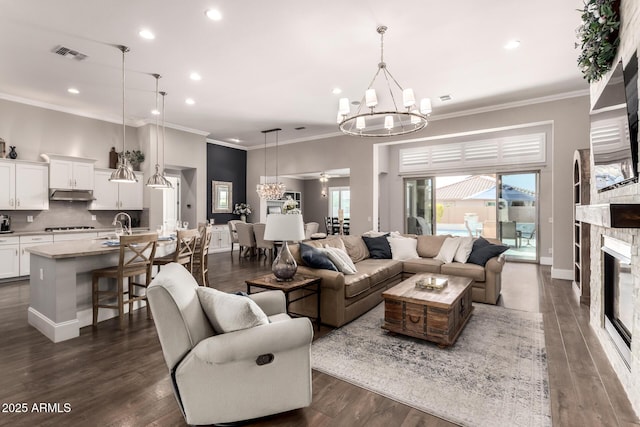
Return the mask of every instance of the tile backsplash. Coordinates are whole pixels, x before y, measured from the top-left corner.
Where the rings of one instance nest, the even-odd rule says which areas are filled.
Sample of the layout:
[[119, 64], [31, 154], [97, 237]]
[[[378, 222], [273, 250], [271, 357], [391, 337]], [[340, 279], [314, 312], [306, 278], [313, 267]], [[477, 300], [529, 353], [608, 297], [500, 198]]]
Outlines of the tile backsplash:
[[[50, 201], [49, 206], [49, 210], [43, 211], [24, 211], [20, 210], [6, 211], [0, 211], [0, 214], [10, 215], [11, 219], [11, 229], [16, 232], [35, 231], [42, 231], [48, 227], [77, 226], [91, 226], [97, 228], [108, 228], [112, 227], [112, 222], [117, 210], [111, 211], [90, 211], [87, 209], [89, 202]], [[132, 218], [133, 226], [137, 227], [144, 223], [149, 223], [141, 218], [145, 215], [142, 211], [126, 211]], [[33, 216], [33, 222], [27, 222], [27, 216]], [[92, 215], [96, 215], [96, 220], [92, 220]]]

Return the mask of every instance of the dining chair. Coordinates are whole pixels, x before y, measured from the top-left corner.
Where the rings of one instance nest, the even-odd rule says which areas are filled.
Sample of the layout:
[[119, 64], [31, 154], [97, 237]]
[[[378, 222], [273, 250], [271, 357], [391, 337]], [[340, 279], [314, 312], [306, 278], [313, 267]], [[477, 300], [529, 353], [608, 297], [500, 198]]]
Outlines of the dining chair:
[[333, 233], [333, 227], [332, 218], [330, 217], [325, 217], [325, 222], [326, 234], [328, 235], [332, 235]]
[[[123, 330], [124, 322], [124, 305], [129, 304], [129, 315], [133, 314], [133, 306], [136, 301], [147, 301], [146, 292], [142, 294], [135, 294], [135, 288], [147, 288], [151, 282], [151, 272], [156, 250], [158, 237], [156, 233], [129, 235], [120, 236], [119, 259], [118, 265], [99, 269], [92, 271], [92, 289], [93, 327], [97, 327], [99, 308], [117, 309], [119, 319], [119, 329]], [[100, 278], [116, 279], [116, 290], [100, 290]], [[134, 282], [134, 277], [145, 275], [144, 283]], [[151, 318], [151, 311], [147, 303], [147, 317]], [[127, 290], [125, 291], [124, 282], [127, 278]], [[111, 301], [116, 298], [115, 304]]]
[[208, 268], [208, 256], [209, 248], [212, 236], [213, 227], [207, 223], [200, 223], [198, 226], [198, 231], [199, 235], [195, 250], [193, 264], [194, 270], [193, 275], [201, 286], [209, 287]]
[[310, 240], [312, 235], [318, 232], [319, 226], [320, 225], [316, 222], [309, 222], [304, 224], [305, 238], [305, 240]]
[[189, 229], [187, 230], [178, 230], [176, 237], [176, 249], [173, 253], [154, 259], [153, 264], [154, 265], [158, 266], [158, 270], [162, 266], [172, 262], [178, 263], [184, 266], [189, 272], [193, 273], [193, 263], [195, 250], [197, 242], [199, 236], [198, 229]]
[[253, 256], [256, 248], [256, 242], [252, 224], [241, 222], [236, 223], [236, 227], [238, 235], [239, 253], [239, 257], [246, 256]]
[[267, 255], [267, 250], [269, 253], [269, 257], [273, 258], [275, 246], [273, 241], [264, 239], [266, 224], [262, 223], [253, 224], [253, 229], [256, 243], [256, 247], [259, 252], [263, 252], [266, 257]]
[[230, 236], [231, 248], [231, 255], [233, 252], [234, 243], [239, 243], [237, 231], [236, 226], [236, 224], [241, 222], [243, 221], [237, 220], [231, 220], [226, 224], [228, 224]]

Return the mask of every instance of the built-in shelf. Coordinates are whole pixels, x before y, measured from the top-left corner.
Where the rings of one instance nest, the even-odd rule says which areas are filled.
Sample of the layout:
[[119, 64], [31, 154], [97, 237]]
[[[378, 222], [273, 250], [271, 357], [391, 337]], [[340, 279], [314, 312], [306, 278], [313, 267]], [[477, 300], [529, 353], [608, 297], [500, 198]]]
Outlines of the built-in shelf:
[[589, 306], [590, 300], [590, 228], [589, 224], [584, 222], [580, 213], [584, 205], [588, 205], [590, 201], [590, 150], [586, 149], [576, 150], [574, 157], [574, 162], [573, 183], [574, 187], [573, 196], [575, 209], [574, 210], [574, 231], [573, 235], [574, 245], [574, 279], [575, 289], [580, 298], [580, 302]]

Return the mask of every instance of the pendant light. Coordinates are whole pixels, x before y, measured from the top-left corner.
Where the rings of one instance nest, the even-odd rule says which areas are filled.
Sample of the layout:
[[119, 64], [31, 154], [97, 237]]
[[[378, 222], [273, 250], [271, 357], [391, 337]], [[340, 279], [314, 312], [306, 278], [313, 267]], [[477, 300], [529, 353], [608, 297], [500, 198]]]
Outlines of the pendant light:
[[166, 165], [165, 160], [165, 144], [166, 138], [165, 115], [165, 97], [168, 93], [164, 91], [161, 91], [160, 94], [162, 97], [162, 108], [161, 112], [162, 118], [162, 177], [165, 183], [165, 189], [172, 189], [173, 187], [172, 183], [166, 178], [165, 173], [165, 169]]
[[158, 105], [159, 91], [159, 78], [162, 77], [158, 74], [153, 74], [153, 76], [156, 80], [155, 103], [155, 108], [154, 112], [156, 113], [155, 125], [156, 131], [155, 133], [156, 137], [156, 156], [155, 173], [147, 180], [146, 185], [151, 188], [160, 189], [170, 188], [170, 182], [169, 185], [165, 177], [160, 173], [159, 158], [159, 152], [160, 148], [159, 141], [159, 130], [160, 132], [158, 115], [159, 113]]
[[129, 51], [128, 47], [120, 45], [116, 47], [122, 52], [122, 105], [123, 147], [122, 151], [119, 155], [119, 161], [116, 169], [110, 176], [109, 181], [119, 183], [133, 183], [137, 182], [137, 179], [128, 160], [124, 155], [126, 146], [126, 134], [125, 111], [125, 53]]
[[[278, 181], [278, 132], [282, 130], [280, 127], [272, 129], [261, 131], [265, 136], [265, 184], [257, 184], [256, 191], [261, 199], [270, 200], [281, 200], [287, 187], [282, 183]], [[266, 168], [266, 159], [267, 149], [266, 147], [267, 133], [276, 132], [276, 151], [275, 149], [276, 157], [276, 167], [275, 182], [271, 183], [267, 183]]]

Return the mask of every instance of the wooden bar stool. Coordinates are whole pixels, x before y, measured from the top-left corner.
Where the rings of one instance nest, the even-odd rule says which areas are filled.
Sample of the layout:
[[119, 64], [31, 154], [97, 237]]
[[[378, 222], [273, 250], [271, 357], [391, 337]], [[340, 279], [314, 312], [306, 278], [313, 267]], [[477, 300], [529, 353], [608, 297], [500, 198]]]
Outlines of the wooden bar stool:
[[[124, 235], [120, 237], [120, 243], [119, 262], [117, 266], [99, 269], [92, 272], [92, 294], [93, 316], [93, 327], [97, 326], [99, 308], [109, 308], [118, 310], [119, 322], [119, 329], [123, 329], [124, 323], [124, 304], [129, 304], [129, 316], [133, 310], [134, 301], [147, 301], [146, 294], [137, 294], [133, 291], [135, 287], [147, 288], [151, 281], [151, 271], [157, 245], [157, 233], [151, 233], [132, 236]], [[116, 279], [117, 286], [115, 291], [105, 290], [100, 290], [99, 283], [99, 278], [109, 278]], [[145, 283], [137, 283], [133, 281], [133, 276], [145, 275]], [[124, 286], [124, 278], [127, 278], [128, 286], [125, 293]], [[147, 318], [152, 316], [147, 302]], [[117, 300], [116, 304], [105, 302], [114, 298]], [[127, 300], [123, 297], [127, 293]]]
[[209, 287], [208, 268], [208, 256], [209, 248], [212, 237], [213, 226], [203, 223], [198, 225], [199, 237], [194, 256], [194, 270], [193, 275], [198, 283], [202, 286]]
[[191, 273], [193, 273], [193, 263], [195, 250], [199, 234], [198, 229], [191, 229], [187, 230], [178, 230], [177, 232], [176, 251], [166, 256], [155, 258], [152, 264], [158, 266], [158, 270], [163, 265], [174, 262], [181, 264]]

